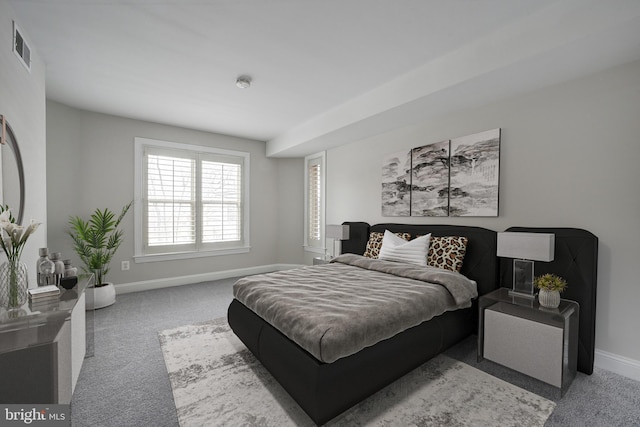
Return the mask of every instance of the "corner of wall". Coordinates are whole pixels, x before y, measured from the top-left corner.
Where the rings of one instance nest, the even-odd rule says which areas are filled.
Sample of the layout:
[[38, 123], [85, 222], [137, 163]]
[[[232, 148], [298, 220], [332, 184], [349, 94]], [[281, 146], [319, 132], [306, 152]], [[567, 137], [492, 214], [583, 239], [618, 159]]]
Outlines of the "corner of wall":
[[[20, 24], [19, 20], [9, 2], [0, 2], [0, 94], [0, 113], [6, 116], [12, 127], [18, 142], [23, 162], [26, 187], [24, 221], [29, 222], [31, 218], [43, 224], [26, 243], [22, 261], [27, 264], [30, 277], [35, 277], [35, 262], [38, 257], [38, 248], [46, 246], [47, 238], [46, 146], [45, 65], [37, 53], [37, 47], [30, 42], [32, 49], [30, 72], [21, 64], [11, 48], [13, 44], [13, 19]], [[21, 25], [26, 40], [30, 30]]]

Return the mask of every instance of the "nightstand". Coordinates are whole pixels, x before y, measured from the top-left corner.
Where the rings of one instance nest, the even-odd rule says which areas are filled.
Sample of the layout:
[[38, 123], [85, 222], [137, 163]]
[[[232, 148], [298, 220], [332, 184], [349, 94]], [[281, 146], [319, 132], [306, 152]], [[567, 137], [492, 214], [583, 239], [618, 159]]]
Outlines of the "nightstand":
[[561, 397], [575, 378], [577, 367], [578, 333], [579, 305], [573, 301], [562, 299], [558, 308], [552, 309], [539, 306], [537, 298], [531, 299], [509, 295], [508, 288], [501, 288], [480, 297], [479, 304], [478, 361], [487, 359], [535, 378], [559, 388]]
[[313, 260], [313, 265], [320, 265], [329, 263], [331, 261], [323, 257], [314, 257]]

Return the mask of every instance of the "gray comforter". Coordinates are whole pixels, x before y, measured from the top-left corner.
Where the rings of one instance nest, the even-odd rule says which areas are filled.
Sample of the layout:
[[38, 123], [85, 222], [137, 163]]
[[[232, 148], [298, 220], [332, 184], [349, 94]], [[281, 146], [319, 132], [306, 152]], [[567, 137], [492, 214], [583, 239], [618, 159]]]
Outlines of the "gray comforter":
[[358, 255], [346, 254], [336, 258], [329, 264], [251, 276], [238, 280], [233, 287], [234, 297], [322, 362], [330, 363], [340, 358], [345, 357], [450, 310], [469, 307], [473, 298], [477, 297], [476, 283], [458, 273], [440, 269], [366, 258]]

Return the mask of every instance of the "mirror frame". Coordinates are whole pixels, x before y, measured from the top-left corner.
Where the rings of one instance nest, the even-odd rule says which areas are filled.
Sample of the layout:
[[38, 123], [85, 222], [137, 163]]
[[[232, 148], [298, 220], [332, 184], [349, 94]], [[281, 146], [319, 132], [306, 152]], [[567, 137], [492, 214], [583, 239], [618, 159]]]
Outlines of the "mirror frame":
[[5, 132], [4, 139], [6, 141], [6, 145], [12, 149], [16, 161], [18, 173], [20, 198], [17, 215], [13, 212], [17, 224], [22, 224], [24, 212], [25, 196], [25, 185], [23, 165], [21, 155], [16, 137], [5, 116], [3, 127]]

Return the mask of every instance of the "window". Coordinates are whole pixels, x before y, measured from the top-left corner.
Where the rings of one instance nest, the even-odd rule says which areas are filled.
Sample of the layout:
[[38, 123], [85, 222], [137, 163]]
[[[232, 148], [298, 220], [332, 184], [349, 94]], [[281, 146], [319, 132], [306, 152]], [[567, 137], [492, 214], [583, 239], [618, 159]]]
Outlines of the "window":
[[325, 152], [305, 157], [305, 238], [304, 245], [306, 250], [321, 253], [325, 252], [324, 243], [325, 177], [326, 175], [325, 166]]
[[136, 162], [136, 202], [135, 206], [136, 226], [136, 262], [184, 258], [245, 252], [249, 251], [248, 212], [248, 187], [249, 153], [239, 152], [139, 138], [135, 138]]

